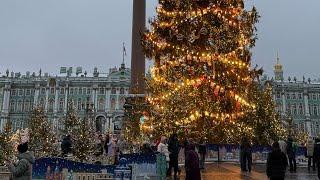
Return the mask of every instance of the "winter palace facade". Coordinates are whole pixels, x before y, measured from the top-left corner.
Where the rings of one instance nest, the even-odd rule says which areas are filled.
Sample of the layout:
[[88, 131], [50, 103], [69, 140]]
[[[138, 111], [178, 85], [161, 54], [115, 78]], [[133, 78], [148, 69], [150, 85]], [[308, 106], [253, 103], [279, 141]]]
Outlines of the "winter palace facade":
[[284, 79], [282, 66], [279, 62], [279, 58], [277, 58], [277, 62], [274, 68], [274, 76], [271, 81], [273, 88], [273, 96], [276, 103], [276, 109], [282, 117], [284, 121], [289, 118], [292, 118], [294, 127], [300, 131], [307, 133], [311, 137], [316, 137], [319, 135], [320, 131], [319, 127], [320, 123], [320, 83], [317, 79], [312, 81], [309, 77], [307, 80], [304, 76], [300, 81], [295, 77], [288, 77], [287, 80]]
[[72, 75], [72, 68], [64, 69], [66, 75], [57, 76], [53, 77], [47, 74], [42, 75], [41, 71], [37, 74], [28, 72], [24, 75], [17, 73], [7, 71], [0, 79], [0, 103], [1, 117], [0, 130], [2, 130], [6, 122], [10, 119], [14, 130], [25, 128], [30, 117], [32, 108], [37, 104], [43, 107], [54, 128], [57, 130], [61, 127], [69, 108], [70, 103], [76, 109], [79, 116], [82, 117], [86, 116], [88, 104], [92, 107], [91, 116], [95, 120], [97, 131], [106, 132], [104, 131], [114, 132], [121, 129], [121, 122], [124, 115], [123, 106], [126, 97], [129, 93], [130, 81], [130, 69], [126, 68], [122, 63], [120, 68], [111, 68], [107, 74], [99, 73], [97, 68], [95, 68], [93, 74], [90, 75], [77, 68], [77, 75]]
[[[5, 123], [10, 119], [15, 130], [26, 127], [27, 121], [30, 117], [30, 111], [34, 105], [42, 105], [52, 123], [54, 128], [58, 129], [61, 125], [66, 115], [69, 102], [73, 102], [77, 110], [80, 117], [84, 117], [86, 112], [85, 108], [87, 103], [93, 104], [97, 130], [104, 131], [116, 131], [121, 129], [122, 119], [124, 115], [123, 106], [125, 99], [129, 93], [131, 71], [122, 64], [120, 68], [112, 68], [107, 75], [99, 73], [97, 69], [95, 68], [92, 76], [85, 74], [75, 76], [69, 75], [52, 77], [47, 74], [43, 75], [40, 73], [36, 75], [28, 73], [22, 76], [19, 73], [7, 72], [0, 79], [0, 99], [1, 121], [0, 128], [2, 129]], [[320, 132], [320, 82], [313, 80], [304, 78], [300, 81], [295, 78], [288, 77], [285, 81], [283, 74], [283, 69], [278, 57], [277, 63], [274, 67], [274, 76], [270, 81], [273, 87], [274, 98], [276, 103], [276, 109], [284, 120], [288, 117], [292, 117], [295, 128], [305, 132], [314, 137], [318, 136]], [[263, 77], [262, 82], [267, 81], [267, 77]]]

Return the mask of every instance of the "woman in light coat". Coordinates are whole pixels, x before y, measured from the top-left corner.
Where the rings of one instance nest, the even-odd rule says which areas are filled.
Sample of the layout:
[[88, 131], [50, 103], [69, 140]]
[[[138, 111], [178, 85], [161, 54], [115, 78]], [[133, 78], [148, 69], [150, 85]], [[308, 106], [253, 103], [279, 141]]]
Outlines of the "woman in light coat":
[[158, 146], [157, 151], [162, 154], [165, 155], [167, 164], [168, 164], [170, 159], [169, 160], [169, 155], [168, 146], [166, 142], [166, 138], [167, 137], [163, 136], [162, 135], [161, 140]]

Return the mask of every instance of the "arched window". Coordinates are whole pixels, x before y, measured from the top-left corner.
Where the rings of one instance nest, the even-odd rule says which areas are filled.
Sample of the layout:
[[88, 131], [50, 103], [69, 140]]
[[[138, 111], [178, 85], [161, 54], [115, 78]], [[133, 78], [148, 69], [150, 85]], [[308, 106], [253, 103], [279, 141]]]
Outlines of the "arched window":
[[54, 104], [54, 100], [53, 99], [49, 99], [49, 105], [48, 110], [49, 112], [53, 112]]
[[293, 114], [296, 115], [297, 113], [297, 111], [296, 104], [293, 104]]
[[112, 88], [111, 90], [111, 94], [116, 94], [116, 88]]
[[124, 88], [120, 88], [120, 94], [125, 94], [125, 92]]
[[59, 103], [59, 112], [63, 112], [64, 106], [64, 99], [62, 98], [60, 98]]
[[79, 93], [77, 93], [81, 95], [82, 93], [82, 88], [79, 88]]
[[41, 94], [44, 95], [46, 94], [46, 88], [41, 88]]
[[80, 97], [77, 102], [77, 108], [80, 112], [82, 105], [82, 101]]
[[318, 105], [314, 105], [313, 109], [315, 117], [316, 116], [318, 115], [317, 106]]
[[24, 104], [24, 110], [27, 112], [31, 111], [30, 110], [30, 100], [26, 100]]
[[110, 109], [113, 110], [115, 110], [116, 101], [115, 98], [112, 98], [111, 101], [111, 105]]
[[105, 107], [105, 102], [103, 98], [100, 98], [99, 101], [98, 107], [98, 111], [104, 111]]
[[63, 95], [65, 94], [65, 89], [63, 88], [60, 89], [60, 94]]
[[10, 106], [10, 112], [14, 112], [15, 110], [15, 105], [16, 105], [14, 101], [11, 101]]
[[23, 104], [21, 100], [19, 100], [17, 104], [17, 112], [22, 112], [23, 108]]
[[40, 101], [40, 105], [43, 109], [45, 106], [45, 102], [44, 98], [41, 98]]
[[301, 103], [299, 106], [299, 114], [302, 115], [303, 115], [303, 105]]

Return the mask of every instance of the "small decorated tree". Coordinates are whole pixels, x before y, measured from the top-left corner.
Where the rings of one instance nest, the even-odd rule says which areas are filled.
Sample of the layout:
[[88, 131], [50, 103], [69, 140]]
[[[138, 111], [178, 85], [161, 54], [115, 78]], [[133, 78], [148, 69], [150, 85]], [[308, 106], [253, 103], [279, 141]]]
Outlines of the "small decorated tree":
[[4, 131], [1, 133], [0, 138], [0, 163], [1, 165], [4, 161], [5, 160], [9, 160], [13, 158], [15, 149], [14, 146], [14, 144], [12, 140], [13, 133], [12, 129], [12, 125], [10, 121], [9, 121], [5, 124]]
[[42, 107], [35, 107], [32, 112], [31, 117], [29, 123], [29, 145], [31, 150], [34, 151], [35, 155], [38, 157], [50, 156], [51, 155], [56, 151], [54, 143], [56, 140], [51, 124], [46, 116]]

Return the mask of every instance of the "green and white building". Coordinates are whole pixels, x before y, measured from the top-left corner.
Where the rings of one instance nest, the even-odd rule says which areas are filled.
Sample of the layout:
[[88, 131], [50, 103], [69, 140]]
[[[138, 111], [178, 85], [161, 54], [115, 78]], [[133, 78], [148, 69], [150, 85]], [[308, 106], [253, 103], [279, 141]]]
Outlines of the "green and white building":
[[31, 110], [36, 105], [42, 105], [53, 127], [57, 130], [62, 127], [65, 118], [68, 111], [68, 106], [71, 102], [76, 109], [79, 116], [85, 117], [87, 104], [93, 105], [93, 114], [95, 119], [97, 131], [105, 132], [106, 131], [115, 132], [121, 129], [122, 119], [124, 114], [123, 107], [125, 100], [129, 93], [131, 71], [123, 63], [120, 68], [111, 68], [107, 74], [99, 73], [96, 67], [92, 75], [77, 70], [77, 75], [72, 75], [72, 68], [69, 68], [66, 74], [59, 76], [51, 76], [46, 73], [42, 76], [41, 71], [37, 74], [28, 72], [24, 75], [17, 73], [7, 71], [4, 76], [0, 77], [0, 108], [1, 112], [0, 121], [0, 130], [3, 130], [5, 123], [10, 119], [14, 130], [25, 128], [27, 125]]
[[[307, 81], [304, 76], [300, 81], [295, 77], [289, 77], [285, 81], [283, 74], [283, 68], [279, 61], [279, 59], [277, 56], [277, 62], [274, 68], [274, 77], [270, 81], [273, 87], [274, 98], [276, 103], [276, 110], [280, 113], [283, 120], [289, 117], [293, 119], [293, 123], [296, 129], [298, 129], [303, 132], [308, 133], [310, 137], [316, 137], [319, 135], [320, 131], [319, 127], [320, 123], [320, 83], [317, 79], [312, 81], [309, 77]], [[261, 80], [267, 80], [265, 78]]]

